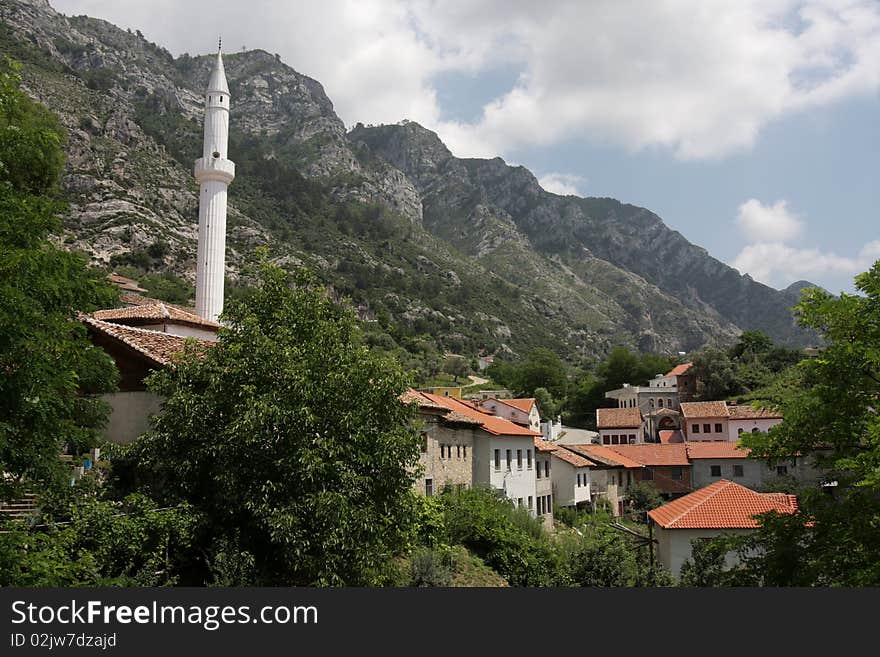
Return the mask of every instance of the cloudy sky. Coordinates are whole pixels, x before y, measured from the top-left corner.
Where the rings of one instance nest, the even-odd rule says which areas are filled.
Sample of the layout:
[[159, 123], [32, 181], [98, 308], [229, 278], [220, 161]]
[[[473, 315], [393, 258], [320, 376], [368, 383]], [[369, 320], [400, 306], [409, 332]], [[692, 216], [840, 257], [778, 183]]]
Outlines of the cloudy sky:
[[720, 259], [777, 288], [805, 278], [835, 291], [852, 290], [852, 277], [880, 257], [880, 3], [876, 0], [549, 0], [333, 0], [290, 2], [283, 0], [49, 0], [62, 13], [92, 15], [137, 30], [175, 54], [211, 52], [220, 33], [226, 50], [263, 48], [323, 84], [344, 123], [394, 123], [406, 117], [436, 130], [457, 156], [500, 157], [533, 170], [545, 188], [556, 193], [613, 197], [654, 210], [673, 228]]

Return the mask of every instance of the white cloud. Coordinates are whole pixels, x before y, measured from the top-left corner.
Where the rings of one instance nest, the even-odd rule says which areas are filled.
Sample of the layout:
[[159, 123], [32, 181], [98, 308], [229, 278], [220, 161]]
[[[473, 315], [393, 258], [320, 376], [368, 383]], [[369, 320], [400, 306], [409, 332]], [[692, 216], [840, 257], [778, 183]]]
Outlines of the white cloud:
[[752, 198], [740, 205], [737, 222], [751, 242], [785, 242], [798, 236], [802, 230], [802, 222], [797, 216], [789, 211], [785, 200], [780, 200], [772, 205], [764, 205], [759, 200]]
[[586, 180], [582, 177], [577, 175], [555, 172], [551, 172], [541, 177], [538, 182], [543, 189], [549, 192], [561, 195], [584, 195], [578, 186]]
[[731, 264], [741, 272], [749, 274], [755, 279], [769, 285], [783, 287], [801, 279], [814, 280], [823, 276], [834, 275], [852, 276], [871, 267], [876, 260], [880, 258], [880, 239], [866, 244], [855, 257], [843, 256], [813, 248], [800, 249], [781, 243], [759, 243], [746, 246]]
[[[87, 13], [143, 30], [147, 37], [177, 52], [208, 52], [219, 32], [227, 43], [278, 52], [295, 69], [321, 80], [344, 122], [391, 123], [407, 117], [436, 130], [458, 156], [497, 156], [522, 148], [590, 137], [633, 149], [663, 148], [684, 159], [721, 157], [750, 147], [766, 124], [801, 110], [876, 91], [880, 85], [880, 6], [872, 0], [674, 0], [647, 3], [640, 0], [559, 0], [550, 5], [523, 0], [410, 0], [331, 0], [308, 3], [261, 0], [246, 3], [230, 0], [154, 0], [150, 3], [115, 0], [53, 0], [64, 13]], [[522, 72], [514, 87], [486, 104], [479, 120], [471, 123], [443, 122], [432, 78], [443, 71], [489, 74], [501, 66], [517, 66]]]

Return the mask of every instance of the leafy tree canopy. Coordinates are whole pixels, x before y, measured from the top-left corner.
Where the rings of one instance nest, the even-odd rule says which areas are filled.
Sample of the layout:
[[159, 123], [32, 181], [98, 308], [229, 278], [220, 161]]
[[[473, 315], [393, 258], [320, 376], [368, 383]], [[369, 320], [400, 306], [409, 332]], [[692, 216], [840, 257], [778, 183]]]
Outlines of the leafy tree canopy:
[[329, 299], [307, 274], [301, 274], [293, 287], [284, 271], [264, 262], [255, 292], [228, 304], [218, 342], [211, 349], [190, 349], [176, 367], [154, 374], [149, 386], [165, 398], [164, 412], [155, 421], [155, 428], [140, 441], [132, 454], [155, 497], [167, 504], [189, 503], [204, 522], [198, 545], [209, 558], [208, 567], [226, 583], [288, 585], [362, 585], [380, 583], [384, 566], [410, 542], [414, 519], [412, 484], [420, 446], [416, 433], [408, 427], [413, 409], [399, 401], [409, 382], [395, 362], [362, 346], [352, 313]]

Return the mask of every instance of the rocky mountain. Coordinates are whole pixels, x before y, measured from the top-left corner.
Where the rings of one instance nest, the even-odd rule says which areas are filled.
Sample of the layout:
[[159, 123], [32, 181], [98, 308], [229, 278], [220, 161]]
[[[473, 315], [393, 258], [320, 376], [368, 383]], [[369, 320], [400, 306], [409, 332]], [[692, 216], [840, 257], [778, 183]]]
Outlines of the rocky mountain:
[[[797, 292], [772, 290], [731, 269], [669, 228], [652, 212], [611, 199], [566, 197], [544, 192], [530, 172], [500, 160], [455, 159], [435, 134], [414, 123], [346, 130], [320, 84], [284, 64], [279, 57], [259, 50], [224, 56], [232, 97], [230, 156], [237, 164], [237, 177], [231, 188], [227, 261], [233, 285], [254, 257], [254, 247], [267, 246], [271, 257], [287, 267], [303, 264], [385, 329], [385, 346], [417, 351], [433, 340], [439, 348], [470, 354], [547, 346], [567, 356], [602, 354], [618, 343], [646, 350], [672, 352], [731, 342], [742, 329], [759, 329], [790, 345], [813, 341], [796, 327], [790, 309]], [[60, 241], [89, 255], [97, 266], [173, 275], [193, 281], [198, 199], [190, 168], [201, 149], [202, 92], [211, 58], [173, 55], [138, 35], [93, 18], [61, 16], [44, 0], [3, 0], [0, 49], [23, 64], [21, 75], [28, 92], [58, 114], [68, 133], [68, 162], [63, 185], [70, 209]]]

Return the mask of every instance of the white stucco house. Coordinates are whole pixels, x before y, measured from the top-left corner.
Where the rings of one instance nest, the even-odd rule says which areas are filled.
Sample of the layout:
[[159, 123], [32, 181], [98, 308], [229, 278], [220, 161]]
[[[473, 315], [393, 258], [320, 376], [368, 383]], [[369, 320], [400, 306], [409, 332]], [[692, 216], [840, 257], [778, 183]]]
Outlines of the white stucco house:
[[774, 410], [763, 408], [758, 408], [748, 405], [729, 404], [727, 405], [729, 417], [729, 440], [738, 441], [743, 433], [764, 433], [774, 426], [780, 424], [783, 420], [782, 414]]
[[724, 401], [704, 401], [700, 402], [683, 402], [680, 409], [681, 415], [681, 429], [686, 441], [709, 441], [730, 440], [729, 422], [730, 418], [727, 405]]
[[584, 457], [562, 446], [551, 453], [553, 480], [552, 484], [555, 503], [561, 506], [576, 506], [591, 503], [591, 486], [593, 482], [592, 469], [596, 464]]
[[525, 426], [536, 432], [541, 432], [541, 415], [535, 398], [521, 398], [507, 399], [489, 398], [478, 402], [480, 408], [492, 414], [520, 425]]
[[643, 419], [641, 410], [637, 407], [628, 407], [624, 408], [600, 408], [596, 410], [597, 428], [602, 445], [632, 444], [644, 442], [642, 425]]
[[473, 485], [488, 485], [500, 491], [517, 506], [528, 508], [536, 516], [542, 505], [552, 509], [552, 501], [536, 499], [536, 472], [535, 439], [542, 437], [539, 432], [496, 416], [469, 402], [450, 397], [421, 393], [429, 400], [456, 413], [479, 422], [473, 434], [472, 464]]
[[[657, 547], [658, 561], [675, 576], [679, 576], [683, 564], [692, 558], [692, 540], [715, 538], [721, 535], [740, 535], [753, 531], [759, 526], [755, 515], [772, 511], [788, 514], [798, 511], [796, 496], [780, 493], [759, 493], [726, 479], [722, 479], [708, 486], [676, 499], [648, 513]], [[737, 555], [732, 552], [726, 556], [728, 566], [736, 565]]]

